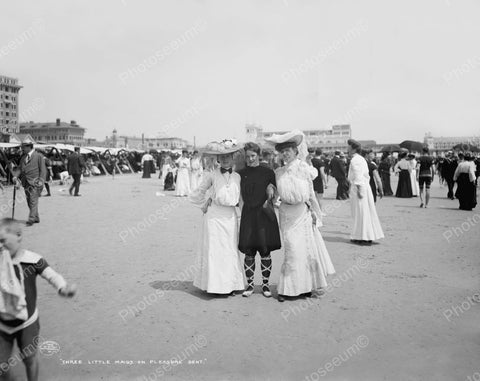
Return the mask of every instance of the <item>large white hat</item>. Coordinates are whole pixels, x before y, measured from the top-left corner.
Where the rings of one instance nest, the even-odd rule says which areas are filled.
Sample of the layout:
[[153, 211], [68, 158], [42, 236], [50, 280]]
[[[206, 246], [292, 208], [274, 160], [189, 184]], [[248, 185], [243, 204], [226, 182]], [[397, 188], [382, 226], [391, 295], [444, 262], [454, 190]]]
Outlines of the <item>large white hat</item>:
[[224, 140], [221, 142], [214, 142], [208, 143], [204, 150], [203, 151], [204, 154], [219, 155], [231, 154], [241, 149], [237, 144], [235, 140], [231, 139], [232, 140]]
[[303, 132], [299, 130], [294, 130], [284, 134], [273, 134], [270, 138], [266, 138], [265, 141], [270, 143], [275, 144], [275, 148], [278, 152], [283, 148], [290, 146], [298, 146], [302, 143], [304, 136]]

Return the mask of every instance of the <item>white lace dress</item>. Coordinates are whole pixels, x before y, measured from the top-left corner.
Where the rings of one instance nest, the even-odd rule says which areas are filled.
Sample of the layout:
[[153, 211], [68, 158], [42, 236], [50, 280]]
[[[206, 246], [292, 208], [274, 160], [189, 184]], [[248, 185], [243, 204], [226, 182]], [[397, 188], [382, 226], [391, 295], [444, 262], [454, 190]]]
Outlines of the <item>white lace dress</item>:
[[276, 170], [276, 180], [278, 192], [281, 199], [280, 212], [280, 227], [285, 253], [285, 258], [281, 270], [277, 294], [289, 296], [297, 296], [301, 294], [311, 292], [327, 286], [327, 275], [335, 273], [334, 268], [319, 229], [313, 225], [312, 212], [320, 218], [320, 209], [314, 193], [312, 180], [315, 176], [312, 172], [311, 166], [297, 159], [291, 163]]

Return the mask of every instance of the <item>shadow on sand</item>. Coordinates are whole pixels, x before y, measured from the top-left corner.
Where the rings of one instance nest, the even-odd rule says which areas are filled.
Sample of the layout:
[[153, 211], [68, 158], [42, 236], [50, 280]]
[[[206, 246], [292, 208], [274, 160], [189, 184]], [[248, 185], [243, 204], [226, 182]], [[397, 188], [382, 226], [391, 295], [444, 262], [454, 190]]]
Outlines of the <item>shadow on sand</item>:
[[[191, 281], [169, 280], [171, 281], [154, 281], [149, 284], [152, 288], [162, 290], [166, 292], [171, 291], [181, 291], [189, 294], [203, 300], [222, 299], [226, 299], [230, 297], [238, 296], [241, 297], [242, 290], [235, 291], [236, 295], [226, 294], [220, 294], [208, 293], [197, 288], [193, 286], [193, 282]], [[254, 291], [257, 292], [257, 290]]]

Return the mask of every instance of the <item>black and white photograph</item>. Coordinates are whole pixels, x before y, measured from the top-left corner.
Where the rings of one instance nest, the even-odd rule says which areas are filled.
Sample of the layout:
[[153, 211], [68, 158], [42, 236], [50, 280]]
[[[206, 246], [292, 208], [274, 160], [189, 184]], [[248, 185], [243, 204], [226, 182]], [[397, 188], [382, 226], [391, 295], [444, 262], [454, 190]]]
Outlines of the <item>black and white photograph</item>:
[[16, 0], [0, 4], [0, 381], [444, 381], [480, 381], [480, 208], [477, 204], [480, 179], [480, 2], [473, 0], [382, 1], [326, 0]]

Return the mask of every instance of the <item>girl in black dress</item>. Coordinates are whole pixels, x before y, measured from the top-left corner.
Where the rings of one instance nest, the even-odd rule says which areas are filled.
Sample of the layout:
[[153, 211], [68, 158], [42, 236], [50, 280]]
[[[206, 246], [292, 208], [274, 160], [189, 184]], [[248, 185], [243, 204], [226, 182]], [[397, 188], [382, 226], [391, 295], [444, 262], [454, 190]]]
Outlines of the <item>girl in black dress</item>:
[[255, 258], [257, 251], [260, 255], [262, 275], [263, 279], [262, 290], [264, 297], [272, 297], [269, 285], [269, 279], [272, 267], [271, 251], [278, 250], [281, 246], [279, 229], [277, 219], [273, 207], [272, 201], [274, 197], [276, 184], [275, 175], [272, 169], [259, 165], [260, 159], [260, 147], [254, 143], [247, 143], [244, 148], [247, 166], [239, 171], [241, 179], [241, 196], [243, 200], [239, 240], [239, 250], [246, 255], [244, 264], [247, 281], [247, 287], [243, 294], [244, 298], [252, 295], [254, 291]]

